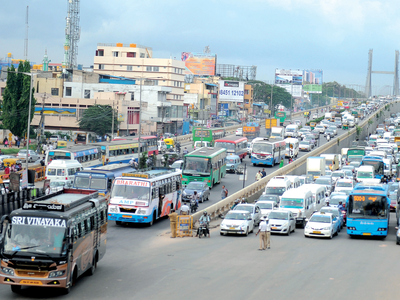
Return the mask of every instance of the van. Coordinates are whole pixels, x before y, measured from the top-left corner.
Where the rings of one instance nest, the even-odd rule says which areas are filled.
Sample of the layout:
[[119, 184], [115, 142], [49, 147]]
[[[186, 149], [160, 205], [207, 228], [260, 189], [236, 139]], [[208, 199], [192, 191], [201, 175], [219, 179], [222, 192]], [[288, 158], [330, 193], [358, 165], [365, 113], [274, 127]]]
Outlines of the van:
[[[299, 140], [295, 138], [286, 138], [284, 141], [286, 142], [285, 155], [285, 157], [297, 157], [299, 152]], [[289, 150], [290, 148], [290, 152]]]
[[339, 168], [339, 158], [337, 154], [321, 154], [320, 157], [324, 157], [326, 161], [326, 165], [333, 171], [338, 170]]
[[358, 182], [362, 182], [366, 181], [368, 182], [374, 179], [375, 179], [375, 170], [373, 166], [369, 165], [363, 165], [359, 167], [357, 171], [356, 178]]
[[196, 148], [209, 147], [211, 147], [209, 142], [207, 141], [195, 141], [194, 146], [194, 150], [196, 150]]
[[268, 182], [265, 188], [265, 194], [271, 194], [278, 195], [281, 197], [284, 192], [290, 189], [291, 189], [291, 184], [292, 184], [290, 180], [284, 176], [275, 176]]
[[73, 184], [76, 172], [83, 170], [82, 166], [78, 161], [74, 160], [54, 160], [47, 166], [46, 171], [46, 175], [45, 179], [48, 179], [52, 181], [66, 181], [71, 183], [71, 185]]
[[346, 160], [347, 162], [347, 153], [349, 148], [343, 148], [341, 150], [342, 162], [343, 164]]
[[306, 184], [299, 187], [302, 189], [311, 191], [313, 195], [313, 199], [314, 211], [318, 211], [325, 205], [326, 199], [326, 187], [325, 185], [315, 184]]
[[284, 137], [298, 137], [299, 133], [298, 125], [294, 124], [290, 125], [288, 125], [285, 130]]
[[293, 216], [296, 220], [296, 225], [300, 225], [304, 228], [306, 224], [306, 219], [310, 218], [314, 211], [313, 199], [313, 195], [311, 191], [301, 188], [291, 189], [283, 193], [282, 197], [280, 202], [279, 209], [290, 211], [292, 212]]
[[229, 172], [236, 173], [237, 167], [241, 164], [241, 160], [239, 156], [237, 155], [228, 155], [225, 160], [226, 162], [226, 170], [227, 174]]
[[291, 183], [291, 188], [299, 188], [297, 187], [301, 186], [301, 182], [298, 176], [294, 175], [285, 175], [285, 178], [289, 179]]
[[157, 141], [158, 149], [158, 150], [160, 153], [164, 153], [167, 149], [167, 147], [164, 141], [161, 140]]

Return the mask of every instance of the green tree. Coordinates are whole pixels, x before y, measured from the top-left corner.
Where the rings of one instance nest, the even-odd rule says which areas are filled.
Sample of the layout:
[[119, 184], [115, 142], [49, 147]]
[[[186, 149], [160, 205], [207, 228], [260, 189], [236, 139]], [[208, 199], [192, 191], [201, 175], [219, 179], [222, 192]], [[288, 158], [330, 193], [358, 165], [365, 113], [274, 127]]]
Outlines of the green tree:
[[[7, 76], [7, 85], [4, 91], [2, 107], [2, 116], [3, 126], [11, 131], [15, 135], [21, 137], [27, 132], [29, 109], [29, 99], [31, 83], [31, 76], [20, 73], [14, 73], [16, 69], [12, 66], [7, 70], [10, 71]], [[18, 72], [23, 72], [30, 73], [30, 64], [28, 60], [23, 63], [21, 61], [18, 67]], [[33, 118], [36, 101], [34, 97], [34, 89], [32, 86], [31, 112], [30, 121]]]
[[98, 135], [102, 136], [108, 132], [111, 132], [112, 128], [112, 116], [114, 113], [114, 133], [117, 129], [117, 112], [107, 105], [95, 105], [84, 110], [82, 117], [79, 121], [79, 126], [81, 129], [95, 132]]
[[264, 102], [268, 105], [270, 105], [271, 93], [271, 86], [272, 88], [272, 106], [274, 107], [279, 104], [280, 104], [288, 108], [290, 108], [292, 102], [292, 98], [290, 94], [283, 88], [276, 86], [272, 86], [264, 82], [255, 80], [253, 81], [248, 81], [248, 84], [251, 84], [253, 87], [253, 96], [254, 102]]

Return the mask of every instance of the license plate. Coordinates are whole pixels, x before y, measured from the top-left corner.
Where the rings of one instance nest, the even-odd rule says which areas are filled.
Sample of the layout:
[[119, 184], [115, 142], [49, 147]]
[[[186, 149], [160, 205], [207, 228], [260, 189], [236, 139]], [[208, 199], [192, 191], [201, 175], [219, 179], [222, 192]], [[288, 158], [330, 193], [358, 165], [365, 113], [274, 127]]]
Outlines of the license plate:
[[235, 227], [230, 227], [230, 230], [235, 230]]
[[276, 227], [271, 227], [271, 229], [276, 230], [278, 228]]
[[370, 236], [372, 234], [370, 233], [363, 233], [363, 235]]
[[37, 285], [42, 285], [42, 282], [41, 281], [29, 280], [21, 280], [20, 283], [21, 284]]
[[121, 217], [126, 218], [132, 218], [132, 216], [128, 215], [124, 215]]
[[321, 231], [313, 231], [314, 234], [321, 234]]

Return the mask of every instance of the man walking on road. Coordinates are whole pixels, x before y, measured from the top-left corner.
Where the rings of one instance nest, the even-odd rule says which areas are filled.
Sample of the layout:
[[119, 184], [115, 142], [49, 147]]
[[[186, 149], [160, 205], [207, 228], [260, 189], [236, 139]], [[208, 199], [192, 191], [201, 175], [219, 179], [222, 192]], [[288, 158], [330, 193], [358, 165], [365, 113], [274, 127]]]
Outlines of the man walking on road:
[[258, 181], [262, 178], [262, 174], [260, 170], [256, 173], [255, 180]]
[[168, 216], [170, 220], [171, 236], [171, 238], [176, 238], [176, 231], [177, 227], [176, 226], [177, 218], [178, 214], [176, 213], [174, 209], [171, 209], [171, 213]]
[[228, 195], [228, 191], [225, 187], [225, 185], [222, 186], [221, 194], [221, 198], [222, 200], [225, 199]]
[[264, 168], [263, 167], [261, 174], [262, 174], [262, 178], [266, 177], [266, 172]]
[[256, 233], [256, 237], [260, 232], [260, 248], [257, 250], [266, 250], [266, 248], [270, 249], [270, 227], [268, 223], [267, 222], [267, 216], [264, 216], [262, 222], [260, 223], [258, 232]]

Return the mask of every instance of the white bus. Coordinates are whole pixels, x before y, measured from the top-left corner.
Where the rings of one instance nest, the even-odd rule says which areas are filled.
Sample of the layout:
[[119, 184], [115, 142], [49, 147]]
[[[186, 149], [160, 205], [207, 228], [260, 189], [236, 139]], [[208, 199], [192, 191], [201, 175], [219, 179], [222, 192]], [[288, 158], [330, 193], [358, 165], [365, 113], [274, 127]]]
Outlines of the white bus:
[[181, 205], [181, 193], [182, 189], [181, 174], [174, 169], [166, 168], [154, 168], [145, 172], [123, 174], [122, 176], [115, 179], [111, 190], [110, 202], [108, 212], [108, 220], [115, 221], [118, 226], [123, 222], [146, 223], [151, 226], [156, 219], [168, 215], [172, 209], [179, 209]]
[[62, 148], [51, 150], [46, 151], [45, 164], [46, 166], [51, 162], [55, 160], [68, 160], [66, 161], [76, 160], [82, 164], [83, 168], [93, 167], [102, 165], [102, 158], [101, 154], [100, 147], [92, 145], [93, 146], [86, 145], [82, 146], [73, 146], [69, 148]]

